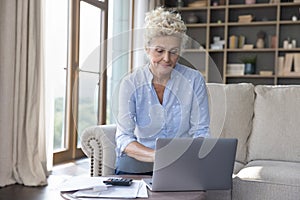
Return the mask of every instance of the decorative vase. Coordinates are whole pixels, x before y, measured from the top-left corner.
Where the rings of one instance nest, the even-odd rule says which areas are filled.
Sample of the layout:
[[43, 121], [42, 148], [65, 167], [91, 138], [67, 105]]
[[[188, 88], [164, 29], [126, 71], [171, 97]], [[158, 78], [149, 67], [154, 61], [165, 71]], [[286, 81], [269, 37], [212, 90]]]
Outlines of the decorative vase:
[[247, 74], [255, 74], [255, 64], [249, 63], [245, 63], [244, 73]]
[[193, 13], [189, 14], [189, 15], [187, 19], [187, 22], [190, 23], [198, 23], [199, 22], [199, 18]]
[[264, 39], [262, 38], [258, 38], [256, 44], [256, 48], [264, 48], [265, 43], [264, 45]]

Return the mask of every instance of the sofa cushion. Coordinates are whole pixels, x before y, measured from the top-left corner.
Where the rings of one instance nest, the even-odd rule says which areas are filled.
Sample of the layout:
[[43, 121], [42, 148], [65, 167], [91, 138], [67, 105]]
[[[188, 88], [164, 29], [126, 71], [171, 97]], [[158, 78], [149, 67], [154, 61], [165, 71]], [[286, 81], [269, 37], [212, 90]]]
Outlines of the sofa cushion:
[[276, 160], [300, 162], [300, 147], [299, 143], [300, 139], [300, 86], [264, 86], [260, 85], [255, 87], [256, 97], [254, 109], [253, 129], [249, 141], [249, 152], [248, 161], [260, 159], [265, 160]]
[[208, 83], [207, 85], [208, 89], [210, 112], [211, 121], [210, 125], [211, 135], [215, 137], [238, 138], [238, 143], [236, 160], [242, 163], [246, 163], [247, 141], [252, 128], [252, 122], [254, 106], [254, 85], [246, 83], [236, 84], [220, 84]]
[[300, 163], [296, 163], [269, 161], [253, 161], [243, 169], [240, 172], [233, 180], [232, 199], [243, 200], [259, 200], [263, 199], [282, 200], [292, 200], [299, 199], [300, 193], [299, 179], [300, 167]]
[[293, 162], [277, 161], [272, 161], [261, 160], [257, 161], [252, 161], [247, 164], [237, 175], [233, 180], [233, 199], [253, 200], [254, 199], [262, 199], [283, 200], [281, 199], [290, 200], [299, 199], [300, 193], [300, 163]]
[[256, 181], [277, 184], [282, 184], [287, 185], [296, 186], [300, 187], [300, 163], [293, 162], [275, 161], [262, 160], [258, 160], [256, 161], [252, 161], [250, 162], [242, 169], [240, 171], [237, 175], [238, 178], [245, 180], [252, 181]]

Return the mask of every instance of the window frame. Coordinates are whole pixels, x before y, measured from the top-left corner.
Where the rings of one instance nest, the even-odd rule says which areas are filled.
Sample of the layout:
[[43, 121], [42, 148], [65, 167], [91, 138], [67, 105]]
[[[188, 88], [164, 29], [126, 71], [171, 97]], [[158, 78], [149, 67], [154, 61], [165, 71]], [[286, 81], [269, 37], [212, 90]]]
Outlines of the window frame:
[[[103, 1], [93, 0], [69, 0], [69, 19], [68, 50], [67, 75], [66, 101], [65, 103], [66, 107], [65, 125], [66, 149], [62, 151], [56, 152], [53, 155], [53, 164], [56, 164], [80, 158], [85, 156], [81, 149], [77, 147], [77, 143], [78, 135], [77, 130], [78, 108], [79, 90], [78, 92], [79, 80], [79, 54], [80, 20], [80, 2], [83, 1], [100, 9], [103, 13], [102, 24], [103, 32], [101, 35], [101, 41], [107, 41], [108, 27], [108, 0]], [[99, 80], [98, 113], [98, 124], [104, 124], [106, 117], [106, 89], [107, 79], [105, 66], [106, 68], [107, 59], [106, 42], [101, 45], [101, 58]]]

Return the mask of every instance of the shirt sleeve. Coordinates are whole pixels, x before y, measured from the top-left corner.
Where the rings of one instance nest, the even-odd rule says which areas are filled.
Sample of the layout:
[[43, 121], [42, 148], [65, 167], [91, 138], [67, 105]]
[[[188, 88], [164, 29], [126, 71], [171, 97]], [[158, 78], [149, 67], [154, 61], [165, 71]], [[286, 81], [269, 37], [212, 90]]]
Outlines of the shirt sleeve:
[[210, 137], [210, 131], [209, 127], [210, 121], [209, 108], [207, 90], [205, 82], [202, 76], [199, 74], [200, 75], [196, 77], [193, 88], [193, 94], [194, 92], [193, 98], [190, 121], [191, 127], [188, 133], [194, 137]]
[[116, 149], [117, 157], [121, 155], [128, 144], [134, 141], [136, 141], [136, 138], [134, 134], [135, 124], [136, 113], [134, 95], [134, 86], [130, 80], [125, 78], [120, 84], [118, 102], [118, 108], [114, 108], [116, 113], [117, 118], [116, 119], [117, 128], [116, 135]]

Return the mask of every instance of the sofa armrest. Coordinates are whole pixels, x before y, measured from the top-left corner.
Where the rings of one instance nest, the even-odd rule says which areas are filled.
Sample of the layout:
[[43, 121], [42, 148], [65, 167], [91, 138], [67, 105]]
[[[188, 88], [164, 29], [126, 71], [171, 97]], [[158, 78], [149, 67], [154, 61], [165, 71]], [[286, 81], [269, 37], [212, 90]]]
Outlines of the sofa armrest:
[[90, 168], [91, 172], [91, 176], [104, 176], [111, 175], [115, 173], [115, 161], [116, 157], [115, 148], [116, 147], [115, 140], [116, 125], [98, 125], [100, 126], [95, 126], [87, 128], [83, 131], [81, 138], [81, 143], [83, 152], [91, 159], [91, 163]]

